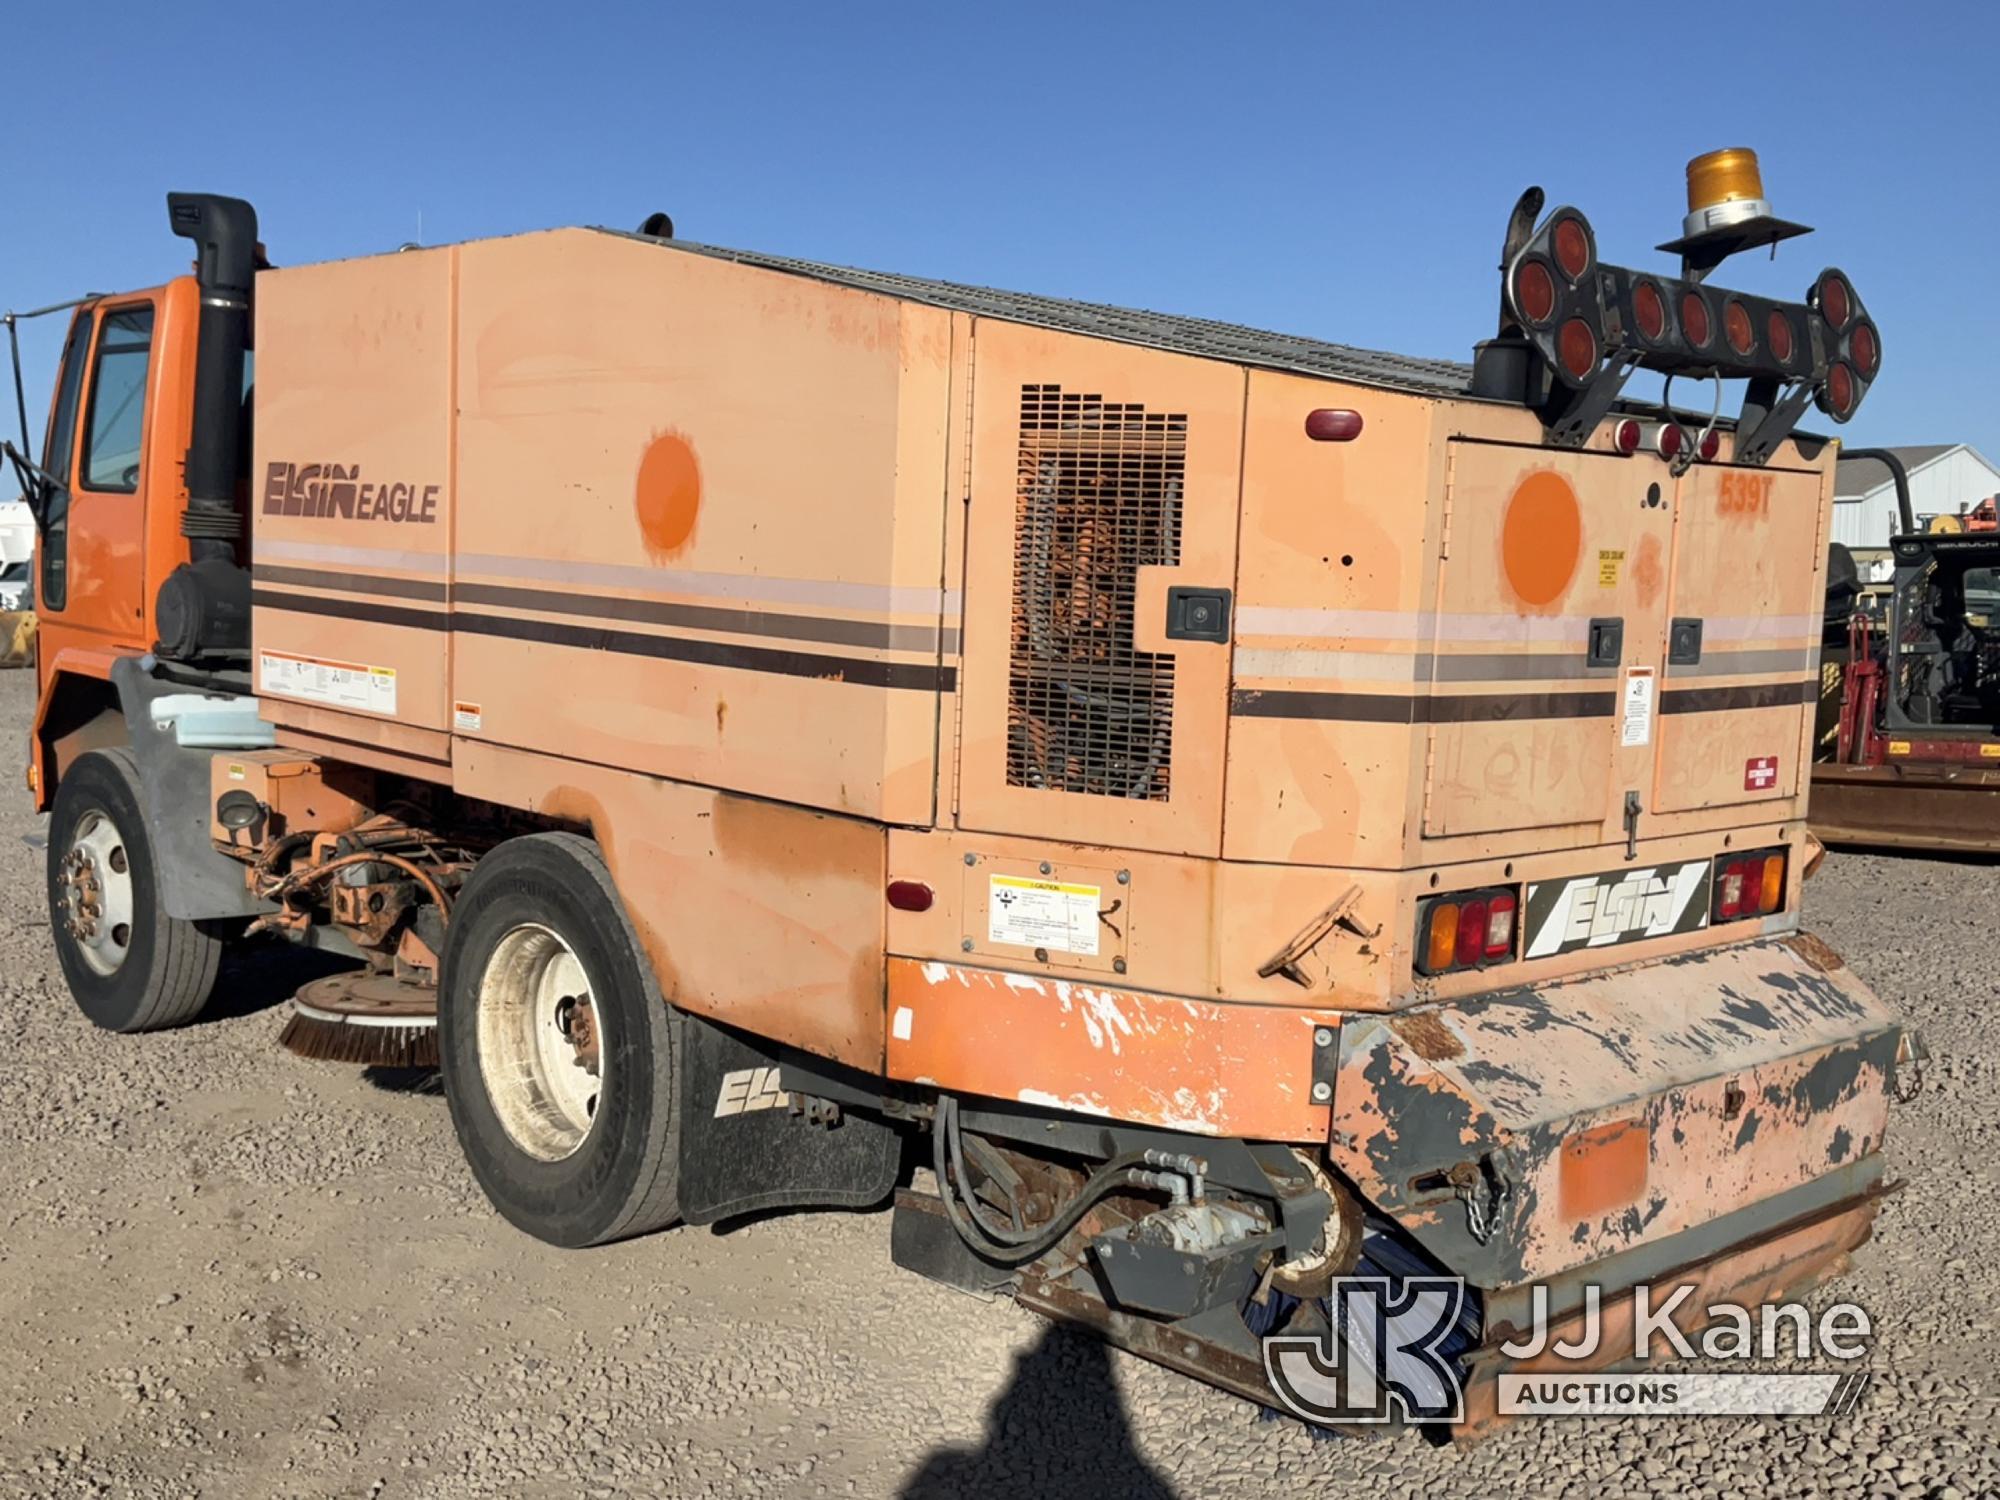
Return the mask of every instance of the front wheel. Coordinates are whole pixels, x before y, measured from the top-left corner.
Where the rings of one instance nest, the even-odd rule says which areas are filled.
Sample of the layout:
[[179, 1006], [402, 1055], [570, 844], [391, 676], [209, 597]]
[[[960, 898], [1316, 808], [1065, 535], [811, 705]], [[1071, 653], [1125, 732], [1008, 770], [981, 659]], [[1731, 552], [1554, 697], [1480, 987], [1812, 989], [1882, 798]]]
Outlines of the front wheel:
[[666, 1003], [595, 843], [573, 834], [553, 833], [514, 838], [480, 860], [450, 915], [439, 986], [439, 1037], [444, 1087], [463, 1152], [487, 1197], [511, 1223], [540, 1239], [565, 1247], [597, 1244], [663, 1227], [677, 1217], [679, 1118], [675, 1068], [678, 1016]]
[[161, 899], [160, 877], [142, 807], [140, 781], [130, 751], [112, 748], [79, 756], [57, 786], [46, 849], [49, 923], [67, 984], [84, 1015], [99, 1027], [118, 1032], [141, 1032], [182, 1024], [197, 1015], [212, 991], [226, 939], [216, 925], [168, 916]]

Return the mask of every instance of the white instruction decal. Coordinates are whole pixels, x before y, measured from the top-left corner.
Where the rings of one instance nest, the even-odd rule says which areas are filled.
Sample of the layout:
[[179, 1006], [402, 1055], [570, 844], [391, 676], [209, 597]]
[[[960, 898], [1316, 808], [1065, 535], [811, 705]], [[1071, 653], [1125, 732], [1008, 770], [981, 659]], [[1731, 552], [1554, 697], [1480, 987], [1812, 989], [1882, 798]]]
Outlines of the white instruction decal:
[[1627, 670], [1622, 698], [1622, 725], [1621, 744], [1625, 747], [1645, 746], [1650, 743], [1654, 706], [1655, 670], [1649, 667], [1635, 667]]
[[454, 702], [453, 727], [455, 732], [464, 733], [477, 733], [483, 728], [483, 714], [480, 704], [461, 701]]
[[306, 658], [268, 651], [260, 652], [260, 692], [343, 708], [393, 716], [397, 705], [397, 679], [394, 669]]
[[1099, 951], [1098, 934], [1101, 887], [997, 875], [989, 877], [988, 941], [1095, 957]]

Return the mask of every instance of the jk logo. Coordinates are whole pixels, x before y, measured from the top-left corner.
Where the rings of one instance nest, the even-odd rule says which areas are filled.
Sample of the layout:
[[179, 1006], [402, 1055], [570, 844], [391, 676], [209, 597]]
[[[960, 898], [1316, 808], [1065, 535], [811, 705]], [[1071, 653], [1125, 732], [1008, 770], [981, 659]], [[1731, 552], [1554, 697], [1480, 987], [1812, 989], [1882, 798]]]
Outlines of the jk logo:
[[1314, 1423], [1382, 1423], [1394, 1420], [1460, 1422], [1463, 1418], [1463, 1395], [1457, 1370], [1439, 1349], [1458, 1322], [1466, 1298], [1463, 1280], [1450, 1277], [1408, 1277], [1395, 1282], [1377, 1276], [1335, 1279], [1328, 1299], [1332, 1325], [1325, 1333], [1271, 1335], [1262, 1340], [1267, 1379], [1280, 1404], [1295, 1416]]

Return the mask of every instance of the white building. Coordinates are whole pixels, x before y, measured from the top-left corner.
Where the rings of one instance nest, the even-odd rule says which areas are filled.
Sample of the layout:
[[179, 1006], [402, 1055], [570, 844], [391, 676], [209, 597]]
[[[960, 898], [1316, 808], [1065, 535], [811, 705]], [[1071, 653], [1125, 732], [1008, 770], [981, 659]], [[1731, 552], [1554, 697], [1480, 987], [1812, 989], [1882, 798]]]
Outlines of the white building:
[[[1898, 447], [1890, 450], [1900, 457], [1908, 473], [1913, 511], [1920, 531], [1934, 515], [1963, 513], [1987, 497], [2000, 495], [2000, 470], [1970, 445], [1960, 443]], [[1838, 464], [1831, 539], [1852, 548], [1885, 548], [1892, 534], [1900, 528], [1894, 486], [1887, 468], [1875, 460], [1841, 458]]]

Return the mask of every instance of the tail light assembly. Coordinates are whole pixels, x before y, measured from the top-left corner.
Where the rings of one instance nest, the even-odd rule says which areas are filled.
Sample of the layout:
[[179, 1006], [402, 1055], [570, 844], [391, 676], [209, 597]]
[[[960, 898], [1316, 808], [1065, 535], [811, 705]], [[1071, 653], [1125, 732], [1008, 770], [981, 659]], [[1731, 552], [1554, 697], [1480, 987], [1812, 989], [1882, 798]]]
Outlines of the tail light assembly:
[[1518, 895], [1515, 887], [1504, 887], [1462, 892], [1429, 899], [1419, 905], [1414, 964], [1418, 972], [1427, 976], [1483, 968], [1514, 960], [1517, 950]]
[[1783, 847], [1717, 856], [1713, 865], [1711, 922], [1722, 923], [1773, 915], [1783, 909], [1787, 881], [1788, 851]]

